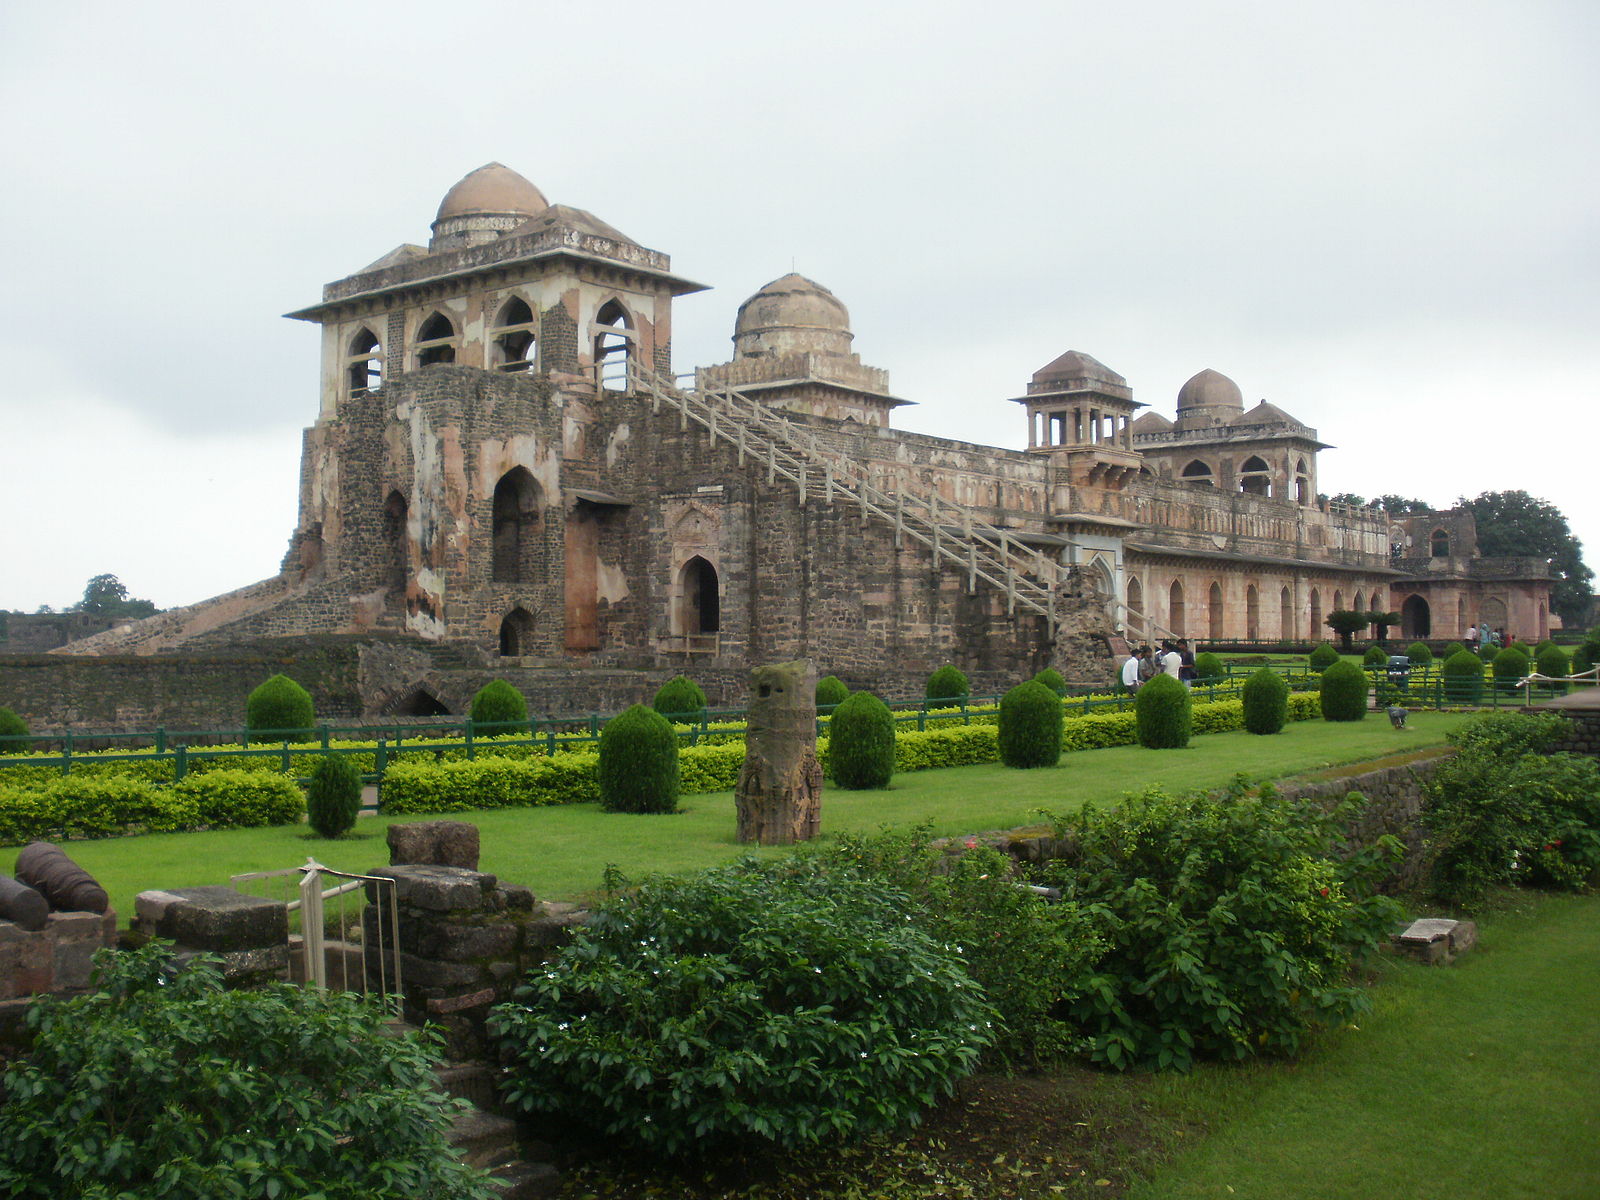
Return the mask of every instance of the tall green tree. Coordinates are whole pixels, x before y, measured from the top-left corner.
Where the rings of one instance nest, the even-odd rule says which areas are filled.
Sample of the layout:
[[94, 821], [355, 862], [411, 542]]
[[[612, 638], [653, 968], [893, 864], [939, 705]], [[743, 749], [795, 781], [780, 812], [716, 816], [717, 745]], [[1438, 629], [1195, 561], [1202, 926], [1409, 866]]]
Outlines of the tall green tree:
[[1458, 503], [1470, 509], [1475, 517], [1479, 553], [1484, 556], [1537, 557], [1549, 562], [1555, 577], [1551, 592], [1550, 608], [1569, 626], [1582, 623], [1589, 607], [1593, 572], [1583, 561], [1582, 542], [1573, 535], [1564, 514], [1555, 506], [1524, 491], [1486, 492], [1473, 499], [1461, 498]]
[[100, 574], [93, 577], [87, 582], [82, 600], [68, 611], [73, 611], [116, 618], [136, 618], [149, 616], [158, 611], [154, 603], [145, 599], [131, 598], [125, 585], [113, 574]]

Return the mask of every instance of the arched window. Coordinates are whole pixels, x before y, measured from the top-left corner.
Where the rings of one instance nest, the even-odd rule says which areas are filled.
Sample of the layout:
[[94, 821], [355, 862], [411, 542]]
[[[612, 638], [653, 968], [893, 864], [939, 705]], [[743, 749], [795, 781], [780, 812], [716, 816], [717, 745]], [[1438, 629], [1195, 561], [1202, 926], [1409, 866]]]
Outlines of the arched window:
[[431, 365], [453, 363], [456, 357], [456, 330], [449, 318], [438, 312], [434, 312], [422, 323], [417, 332], [414, 348], [418, 368]]
[[1259, 597], [1257, 588], [1253, 583], [1247, 586], [1246, 599], [1246, 620], [1247, 638], [1254, 641], [1260, 637], [1259, 616]]
[[1401, 610], [1401, 619], [1403, 636], [1414, 639], [1421, 639], [1431, 636], [1431, 614], [1429, 605], [1421, 595], [1413, 594], [1404, 601]]
[[1290, 639], [1294, 636], [1293, 623], [1293, 601], [1290, 589], [1286, 586], [1280, 590], [1280, 621], [1279, 636], [1286, 640]]
[[349, 396], [359, 396], [382, 385], [383, 356], [381, 344], [373, 332], [363, 326], [354, 336], [347, 347], [346, 368]]
[[1489, 623], [1490, 627], [1498, 631], [1506, 627], [1507, 607], [1503, 600], [1491, 597], [1481, 601], [1479, 607], [1480, 621]]
[[1258, 456], [1251, 456], [1241, 465], [1239, 477], [1239, 490], [1244, 493], [1266, 496], [1270, 494], [1270, 471], [1267, 463]]
[[1449, 557], [1450, 553], [1450, 538], [1448, 532], [1443, 529], [1434, 529], [1430, 536], [1430, 556], [1438, 558]]
[[1126, 604], [1129, 610], [1140, 618], [1144, 616], [1144, 603], [1141, 584], [1138, 578], [1130, 574], [1127, 578], [1126, 591]]
[[1169, 593], [1169, 625], [1174, 634], [1184, 635], [1186, 618], [1184, 589], [1180, 580], [1174, 580], [1170, 586]]
[[496, 582], [522, 582], [534, 579], [542, 532], [541, 491], [538, 484], [525, 468], [518, 467], [506, 473], [496, 485], [493, 497], [492, 524], [492, 579]]
[[627, 312], [617, 300], [611, 300], [601, 307], [596, 316], [593, 344], [593, 361], [600, 386], [609, 390], [628, 390], [627, 372], [633, 339], [632, 322]]
[[1295, 469], [1295, 498], [1298, 503], [1305, 505], [1312, 503], [1312, 497], [1308, 465], [1306, 459], [1302, 458], [1297, 461]]
[[1201, 460], [1193, 460], [1182, 469], [1181, 477], [1184, 482], [1206, 486], [1215, 486], [1214, 474], [1211, 467]]
[[720, 597], [717, 572], [710, 562], [697, 555], [688, 560], [680, 570], [678, 581], [678, 632], [688, 637], [713, 634], [720, 631]]
[[500, 308], [490, 332], [490, 368], [513, 373], [535, 371], [537, 349], [535, 316], [529, 304], [520, 297], [513, 296]]
[[1222, 591], [1218, 582], [1214, 581], [1209, 588], [1208, 603], [1208, 633], [1211, 640], [1218, 641], [1223, 637], [1223, 600]]
[[535, 653], [534, 637], [536, 626], [533, 616], [520, 606], [511, 610], [500, 623], [499, 648], [501, 656], [516, 657]]
[[1333, 595], [1332, 608], [1330, 611], [1340, 611], [1344, 610], [1342, 590], [1336, 590]]
[[1352, 604], [1352, 611], [1365, 612], [1366, 608], [1363, 601], [1363, 595], [1358, 591], [1355, 595]]
[[386, 499], [383, 517], [384, 541], [389, 550], [391, 577], [391, 586], [405, 587], [409, 575], [408, 522], [408, 504], [403, 494], [397, 490], [392, 490]]
[[1319, 589], [1313, 588], [1310, 597], [1310, 636], [1313, 641], [1325, 637], [1323, 629], [1323, 615], [1321, 595]]

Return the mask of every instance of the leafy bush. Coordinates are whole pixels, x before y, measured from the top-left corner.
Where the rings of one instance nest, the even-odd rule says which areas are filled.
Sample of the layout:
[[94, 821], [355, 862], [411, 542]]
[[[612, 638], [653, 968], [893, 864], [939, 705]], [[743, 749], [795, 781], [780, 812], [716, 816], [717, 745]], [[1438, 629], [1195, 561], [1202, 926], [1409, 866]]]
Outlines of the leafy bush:
[[1417, 641], [1408, 646], [1405, 653], [1413, 667], [1425, 667], [1431, 665], [1434, 659], [1431, 649], [1423, 641]]
[[1501, 648], [1494, 644], [1482, 644], [1478, 649], [1477, 654], [1481, 663], [1487, 665], [1491, 664]]
[[305, 795], [292, 779], [280, 774], [249, 770], [214, 770], [204, 774], [190, 775], [172, 787], [172, 793], [186, 799], [194, 805], [200, 825], [213, 828], [277, 826], [297, 823], [306, 810]]
[[1517, 683], [1529, 673], [1529, 657], [1520, 650], [1513, 647], [1507, 647], [1496, 654], [1491, 664], [1491, 669], [1497, 688], [1504, 690], [1515, 690]]
[[1572, 674], [1582, 674], [1593, 669], [1600, 660], [1600, 643], [1585, 641], [1574, 650], [1572, 657]]
[[1074, 1027], [1064, 1019], [1064, 1004], [1078, 997], [1079, 987], [1102, 948], [1087, 918], [1074, 903], [1046, 903], [1018, 884], [1016, 864], [1003, 852], [970, 839], [941, 848], [929, 842], [926, 829], [867, 836], [841, 835], [831, 847], [808, 846], [802, 853], [814, 857], [818, 870], [837, 870], [841, 863], [884, 880], [910, 898], [909, 916], [938, 944], [957, 947], [969, 973], [998, 1012], [993, 1056], [1006, 1063], [1034, 1065], [1077, 1051], [1079, 1040]]
[[[1563, 679], [1571, 673], [1571, 664], [1565, 652], [1552, 642], [1539, 649], [1535, 662], [1537, 672], [1551, 679]], [[1565, 691], [1568, 685], [1563, 683], [1557, 685], [1558, 690]]]
[[43, 789], [0, 789], [0, 844], [19, 844], [34, 840], [59, 840], [121, 836], [130, 833], [163, 833], [193, 829], [200, 824], [199, 810], [192, 797], [133, 777], [102, 777], [68, 775], [57, 778]]
[[[969, 682], [965, 674], [955, 666], [947, 664], [933, 671], [926, 682], [925, 696], [931, 707], [945, 708], [958, 707], [970, 694]], [[937, 705], [932, 704], [933, 701], [948, 701]]]
[[1062, 890], [1093, 918], [1106, 949], [1070, 1014], [1090, 1036], [1092, 1058], [1117, 1069], [1138, 1066], [1185, 1069], [1197, 1058], [1243, 1059], [1257, 1053], [1293, 1054], [1318, 1024], [1346, 1020], [1365, 1006], [1364, 993], [1349, 979], [1352, 964], [1375, 947], [1399, 913], [1396, 903], [1371, 893], [1373, 883], [1400, 852], [1392, 837], [1345, 858], [1338, 851], [1349, 822], [1365, 803], [1354, 795], [1330, 811], [1314, 800], [1280, 798], [1268, 788], [1249, 796], [1240, 782], [1226, 797], [1171, 797], [1157, 789], [1129, 797], [1104, 812], [1091, 804], [1057, 826], [1078, 845]]
[[[310, 731], [315, 722], [314, 704], [308, 692], [295, 681], [279, 673], [271, 677], [256, 688], [247, 699], [246, 724], [250, 741], [283, 741], [285, 733]], [[274, 733], [273, 737], [257, 737], [258, 733]]]
[[487, 1200], [492, 1194], [482, 1173], [457, 1161], [446, 1139], [449, 1123], [460, 1105], [438, 1093], [432, 1070], [437, 1055], [429, 1034], [393, 1035], [377, 1008], [355, 994], [282, 983], [250, 991], [227, 991], [215, 962], [200, 957], [179, 972], [162, 946], [125, 953], [97, 953], [97, 992], [77, 999], [37, 1002], [28, 1015], [36, 1036], [31, 1056], [10, 1067], [0, 1110], [0, 1192], [20, 1198], [143, 1196], [190, 1200], [235, 1196]]
[[1308, 664], [1312, 669], [1320, 672], [1340, 660], [1339, 652], [1329, 643], [1323, 641], [1311, 653], [1308, 658]]
[[1320, 691], [1320, 702], [1323, 719], [1330, 721], [1354, 721], [1363, 719], [1367, 713], [1368, 676], [1361, 668], [1350, 662], [1340, 661], [1327, 668], [1323, 673]]
[[1192, 731], [1192, 698], [1189, 688], [1173, 677], [1161, 673], [1141, 686], [1135, 698], [1135, 722], [1138, 743], [1146, 748], [1165, 749], [1187, 747]]
[[830, 708], [842, 702], [849, 694], [849, 688], [835, 676], [830, 675], [818, 680], [815, 695], [815, 702], [819, 711]]
[[1367, 667], [1377, 667], [1386, 666], [1388, 659], [1388, 652], [1380, 645], [1375, 643], [1368, 646], [1362, 657], [1362, 666]]
[[1203, 652], [1195, 656], [1194, 669], [1197, 680], [1216, 680], [1226, 678], [1227, 674], [1226, 666], [1220, 656], [1211, 652]]
[[886, 788], [894, 772], [896, 731], [892, 714], [883, 701], [871, 692], [854, 692], [835, 709], [829, 724], [828, 768], [837, 786], [853, 790]]
[[907, 896], [881, 882], [843, 869], [818, 871], [793, 858], [767, 863], [752, 860], [685, 878], [658, 878], [605, 905], [550, 964], [531, 973], [512, 1001], [493, 1009], [489, 1025], [510, 1068], [502, 1093], [522, 1113], [557, 1113], [630, 1145], [669, 1155], [688, 1154], [720, 1141], [763, 1140], [785, 1148], [868, 1135], [908, 1125], [972, 1069], [993, 1038], [994, 1011], [962, 968], [960, 957], [906, 920]]
[[319, 836], [332, 839], [342, 836], [354, 827], [361, 805], [361, 777], [353, 763], [344, 755], [330, 754], [322, 757], [313, 771], [306, 788], [306, 808], [310, 825]]
[[1467, 648], [1460, 642], [1452, 642], [1447, 645], [1442, 653], [1439, 657], [1441, 661], [1447, 660], [1455, 654], [1462, 652]]
[[1061, 673], [1052, 667], [1046, 667], [1040, 671], [1033, 677], [1032, 682], [1040, 683], [1049, 688], [1058, 696], [1062, 695], [1066, 688], [1066, 682]]
[[1454, 904], [1472, 903], [1493, 886], [1512, 882], [1577, 889], [1600, 868], [1600, 765], [1591, 758], [1548, 751], [1568, 730], [1565, 718], [1555, 714], [1492, 713], [1473, 717], [1448, 735], [1459, 751], [1441, 764], [1427, 787], [1423, 816], [1435, 848], [1430, 881], [1437, 896]]
[[387, 768], [381, 790], [381, 811], [388, 816], [600, 801], [597, 754], [593, 752], [570, 752], [546, 758], [517, 759], [488, 756], [468, 761], [402, 761]]
[[1263, 667], [1250, 676], [1244, 685], [1241, 696], [1244, 728], [1253, 734], [1268, 735], [1281, 732], [1288, 720], [1289, 686], [1283, 678], [1268, 667]]
[[669, 717], [687, 717], [698, 721], [703, 716], [707, 706], [707, 697], [699, 685], [687, 677], [680, 675], [670, 680], [656, 692], [651, 706], [656, 712]]
[[1001, 763], [1007, 767], [1024, 768], [1055, 766], [1060, 757], [1062, 741], [1063, 709], [1060, 696], [1042, 683], [1031, 681], [1008, 690], [1001, 701], [997, 743]]
[[606, 723], [598, 746], [598, 778], [602, 808], [609, 812], [670, 813], [676, 811], [679, 792], [678, 766], [679, 746], [671, 725], [659, 711], [636, 704]]
[[474, 725], [487, 725], [500, 734], [511, 734], [524, 731], [527, 727], [528, 709], [525, 697], [515, 686], [503, 679], [494, 679], [477, 692], [470, 705], [469, 716]]
[[15, 741], [7, 739], [28, 738], [30, 730], [26, 722], [10, 708], [0, 707], [0, 757], [28, 752], [31, 748], [31, 743], [26, 741]]
[[1483, 667], [1481, 659], [1470, 651], [1464, 649], [1445, 660], [1441, 670], [1445, 698], [1453, 702], [1474, 704], [1481, 698], [1483, 684]]

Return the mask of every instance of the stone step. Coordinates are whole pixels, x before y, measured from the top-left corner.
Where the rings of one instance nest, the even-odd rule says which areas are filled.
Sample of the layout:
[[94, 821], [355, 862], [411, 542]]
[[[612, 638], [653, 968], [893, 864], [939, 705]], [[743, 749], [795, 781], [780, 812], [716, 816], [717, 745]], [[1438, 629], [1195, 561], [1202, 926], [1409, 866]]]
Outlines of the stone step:
[[532, 1200], [553, 1194], [560, 1180], [560, 1175], [556, 1168], [546, 1163], [531, 1163], [520, 1160], [497, 1168], [491, 1174], [491, 1184], [497, 1189], [502, 1200]]
[[435, 1069], [434, 1073], [438, 1081], [440, 1089], [448, 1095], [467, 1100], [480, 1109], [493, 1112], [498, 1110], [499, 1104], [495, 1084], [495, 1071], [483, 1063], [449, 1063]]
[[448, 1139], [451, 1146], [464, 1161], [474, 1166], [490, 1170], [517, 1162], [521, 1158], [518, 1143], [518, 1126], [511, 1119], [485, 1112], [479, 1109], [472, 1109], [458, 1115], [452, 1122]]

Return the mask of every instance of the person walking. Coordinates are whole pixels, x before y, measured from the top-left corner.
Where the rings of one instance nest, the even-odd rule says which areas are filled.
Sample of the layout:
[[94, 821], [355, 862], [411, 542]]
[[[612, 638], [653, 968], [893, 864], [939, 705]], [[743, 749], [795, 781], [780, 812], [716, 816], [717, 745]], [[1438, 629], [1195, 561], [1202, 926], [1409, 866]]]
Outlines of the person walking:
[[1129, 692], [1136, 692], [1141, 684], [1140, 673], [1141, 660], [1146, 652], [1142, 647], [1130, 652], [1129, 656], [1123, 665], [1121, 673], [1121, 683]]

